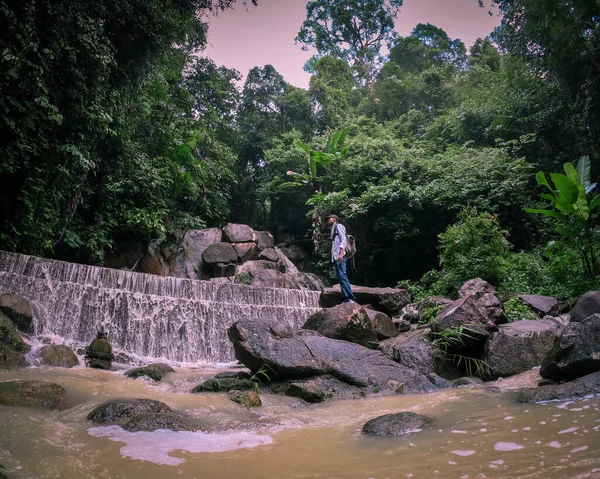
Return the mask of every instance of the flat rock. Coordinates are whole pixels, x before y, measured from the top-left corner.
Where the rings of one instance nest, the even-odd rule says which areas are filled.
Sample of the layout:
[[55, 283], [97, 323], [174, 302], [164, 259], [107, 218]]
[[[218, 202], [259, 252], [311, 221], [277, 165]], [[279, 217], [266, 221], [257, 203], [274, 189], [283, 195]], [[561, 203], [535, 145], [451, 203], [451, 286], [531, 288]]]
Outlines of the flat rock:
[[252, 390], [256, 384], [248, 379], [228, 378], [214, 378], [203, 382], [192, 389], [191, 393], [210, 392], [227, 392], [231, 390]]
[[105, 401], [98, 405], [88, 414], [87, 419], [99, 424], [116, 423], [128, 420], [141, 413], [160, 413], [171, 412], [171, 408], [165, 404], [155, 400], [143, 398], [116, 398]]
[[538, 295], [521, 295], [518, 297], [534, 311], [542, 315], [546, 315], [556, 311], [558, 304], [558, 300], [554, 297]]
[[394, 414], [388, 414], [374, 418], [365, 423], [362, 429], [362, 434], [389, 437], [394, 437], [406, 435], [415, 432], [430, 424], [432, 422], [430, 418], [413, 412], [402, 412]]
[[600, 393], [600, 372], [596, 372], [591, 374], [583, 376], [572, 381], [560, 384], [550, 384], [534, 388], [525, 388], [517, 390], [514, 394], [514, 401], [522, 403], [527, 403], [552, 400], [558, 400], [591, 395]]
[[60, 385], [53, 383], [41, 381], [22, 381], [10, 381], [0, 382], [0, 404], [11, 406], [30, 407], [41, 407], [49, 409], [56, 409], [61, 410], [66, 408], [65, 397], [66, 390]]
[[[352, 290], [357, 299], [357, 302], [361, 304], [369, 304], [371, 308], [384, 313], [390, 316], [398, 316], [406, 305], [410, 303], [411, 297], [410, 293], [406, 289], [400, 288], [371, 288], [352, 285]], [[340, 304], [343, 300], [339, 283], [331, 288], [324, 289], [320, 297], [320, 303], [322, 307], [327, 308]]]
[[270, 390], [274, 393], [293, 397], [297, 397], [309, 403], [318, 403], [330, 400], [341, 400], [364, 398], [366, 395], [365, 389], [357, 386], [350, 385], [330, 375], [324, 375], [315, 377], [303, 379], [289, 380], [284, 382], [274, 383], [269, 386]]

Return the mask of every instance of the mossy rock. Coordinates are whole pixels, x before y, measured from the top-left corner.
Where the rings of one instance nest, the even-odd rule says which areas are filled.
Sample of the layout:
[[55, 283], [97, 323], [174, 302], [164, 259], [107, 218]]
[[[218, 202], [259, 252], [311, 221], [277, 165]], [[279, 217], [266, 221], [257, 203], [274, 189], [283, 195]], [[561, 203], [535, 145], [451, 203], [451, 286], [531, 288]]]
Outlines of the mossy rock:
[[402, 436], [413, 432], [431, 424], [432, 420], [425, 416], [411, 412], [402, 412], [395, 414], [388, 414], [374, 418], [364, 424], [362, 430], [363, 434], [370, 435], [390, 437]]
[[155, 363], [157, 364], [152, 364], [142, 367], [131, 369], [124, 374], [128, 377], [135, 379], [142, 376], [146, 376], [157, 382], [162, 380], [167, 373], [174, 372], [174, 369], [166, 364], [162, 363]]
[[206, 381], [193, 388], [191, 392], [193, 393], [206, 392], [228, 392], [235, 389], [238, 390], [250, 390], [254, 388], [254, 382], [245, 379], [229, 378], [222, 378], [220, 379], [214, 378]]
[[196, 427], [186, 418], [177, 413], [169, 412], [171, 413], [141, 413], [135, 416], [122, 426], [125, 430], [132, 432], [143, 431], [154, 431], [160, 429], [175, 431], [196, 431]]
[[57, 409], [61, 410], [66, 408], [65, 397], [66, 390], [61, 386], [54, 383], [39, 381], [7, 381], [5, 382], [0, 382], [0, 404], [11, 406], [34, 407], [42, 407], [50, 409]]
[[232, 390], [228, 393], [231, 400], [246, 407], [247, 409], [262, 406], [262, 402], [259, 394], [255, 391], [248, 391]]
[[4, 313], [0, 312], [0, 368], [6, 369], [7, 368], [24, 367], [29, 366], [23, 355], [28, 352], [30, 348], [22, 339], [13, 323]]
[[75, 353], [66, 345], [48, 345], [41, 348], [35, 354], [36, 358], [40, 358], [43, 365], [70, 368], [79, 365], [79, 360]]
[[88, 414], [87, 419], [99, 424], [116, 423], [129, 420], [141, 413], [164, 413], [171, 412], [171, 408], [165, 404], [156, 400], [141, 398], [134, 399], [126, 398], [115, 398], [106, 401], [98, 405]]

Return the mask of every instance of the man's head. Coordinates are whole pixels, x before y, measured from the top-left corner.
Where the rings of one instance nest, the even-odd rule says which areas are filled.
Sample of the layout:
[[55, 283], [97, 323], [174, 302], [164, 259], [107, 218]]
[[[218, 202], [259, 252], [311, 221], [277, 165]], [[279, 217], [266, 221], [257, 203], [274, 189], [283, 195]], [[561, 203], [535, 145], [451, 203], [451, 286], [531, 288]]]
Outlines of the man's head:
[[328, 222], [330, 226], [332, 226], [336, 223], [338, 222], [338, 216], [336, 215], [330, 215], [328, 218]]

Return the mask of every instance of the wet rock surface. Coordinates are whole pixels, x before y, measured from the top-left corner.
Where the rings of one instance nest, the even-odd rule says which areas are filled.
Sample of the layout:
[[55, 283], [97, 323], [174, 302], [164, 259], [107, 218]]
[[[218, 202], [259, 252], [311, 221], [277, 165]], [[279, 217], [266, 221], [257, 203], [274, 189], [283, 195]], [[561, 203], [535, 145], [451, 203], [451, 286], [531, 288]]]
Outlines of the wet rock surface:
[[24, 355], [29, 351], [30, 347], [22, 339], [13, 323], [4, 313], [0, 312], [0, 368], [5, 369], [9, 368], [24, 367], [28, 365]]
[[262, 402], [259, 394], [255, 391], [249, 391], [231, 390], [228, 394], [231, 400], [246, 407], [247, 409], [262, 406]]
[[29, 334], [33, 333], [33, 316], [31, 304], [27, 299], [19, 295], [10, 293], [0, 294], [0, 311], [6, 315], [13, 323], [18, 330]]
[[600, 372], [596, 372], [565, 383], [559, 384], [549, 384], [537, 387], [519, 389], [514, 393], [513, 397], [516, 402], [526, 403], [553, 400], [557, 400], [578, 397], [582, 397], [594, 394], [600, 394]]
[[6, 381], [0, 383], [0, 404], [11, 406], [30, 407], [41, 407], [54, 410], [55, 409], [61, 410], [66, 408], [65, 395], [66, 391], [63, 387], [57, 384], [43, 381]]
[[66, 345], [49, 345], [41, 347], [36, 353], [34, 357], [38, 358], [41, 364], [45, 365], [58, 367], [71, 368], [79, 365], [79, 360], [75, 353]]
[[362, 429], [363, 434], [370, 435], [390, 437], [394, 437], [406, 435], [427, 426], [432, 422], [430, 418], [413, 412], [402, 412], [395, 414], [388, 414], [372, 419], [365, 423]]
[[216, 378], [210, 379], [198, 385], [192, 389], [191, 393], [212, 392], [227, 392], [233, 390], [252, 390], [256, 384], [248, 379], [243, 379], [222, 377], [220, 378]]
[[316, 377], [304, 379], [292, 380], [276, 383], [269, 385], [269, 389], [274, 393], [293, 397], [297, 397], [309, 403], [319, 403], [328, 400], [351, 399], [363, 398], [367, 395], [366, 391], [360, 387], [350, 385], [330, 375], [324, 375]]
[[179, 431], [196, 431], [197, 429], [190, 419], [184, 417], [178, 413], [172, 412], [157, 413], [145, 412], [136, 415], [122, 425], [122, 428], [130, 432], [162, 430]]
[[143, 398], [134, 399], [132, 398], [114, 398], [106, 401], [98, 405], [88, 414], [87, 419], [97, 424], [116, 423], [128, 420], [141, 413], [162, 413], [171, 412], [171, 408], [165, 404], [155, 400]]
[[557, 380], [569, 380], [600, 371], [600, 314], [594, 314], [578, 322], [571, 322], [566, 326], [541, 365], [540, 374], [543, 378]]
[[124, 374], [130, 378], [135, 379], [139, 377], [146, 376], [157, 382], [162, 380], [167, 373], [174, 372], [174, 369], [168, 365], [163, 363], [157, 363], [129, 370]]

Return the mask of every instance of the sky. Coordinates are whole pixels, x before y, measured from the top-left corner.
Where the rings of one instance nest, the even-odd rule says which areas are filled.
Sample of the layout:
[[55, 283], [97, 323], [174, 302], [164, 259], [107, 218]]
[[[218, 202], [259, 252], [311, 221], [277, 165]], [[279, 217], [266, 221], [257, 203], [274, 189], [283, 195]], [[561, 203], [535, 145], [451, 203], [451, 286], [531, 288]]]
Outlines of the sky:
[[[315, 53], [302, 51], [301, 44], [296, 44], [294, 40], [306, 16], [306, 0], [258, 0], [258, 6], [254, 7], [249, 1], [246, 7], [238, 0], [232, 9], [206, 18], [209, 24], [209, 44], [204, 53], [217, 64], [236, 69], [245, 77], [249, 70], [256, 66], [262, 67], [267, 64], [273, 65], [286, 81], [298, 87], [308, 88], [310, 75], [303, 70], [304, 63]], [[408, 36], [418, 23], [430, 23], [446, 31], [451, 39], [460, 38], [468, 48], [477, 38], [487, 36], [501, 21], [496, 12], [489, 16], [489, 8], [480, 8], [476, 0], [405, 0], [396, 20], [396, 31], [402, 36]]]

